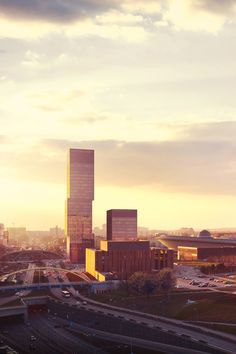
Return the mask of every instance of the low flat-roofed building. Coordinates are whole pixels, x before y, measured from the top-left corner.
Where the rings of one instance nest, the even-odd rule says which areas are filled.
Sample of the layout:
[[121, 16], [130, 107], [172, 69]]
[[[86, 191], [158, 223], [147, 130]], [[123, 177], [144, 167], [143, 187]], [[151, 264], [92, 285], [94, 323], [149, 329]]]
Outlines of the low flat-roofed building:
[[218, 262], [227, 264], [228, 263], [235, 263], [236, 265], [236, 247], [232, 246], [226, 247], [214, 247], [210, 248], [194, 247], [185, 247], [179, 246], [178, 249], [178, 260], [181, 261], [199, 261]]
[[100, 248], [99, 250], [93, 249], [86, 249], [86, 271], [99, 281], [103, 281], [113, 279], [126, 280], [134, 273], [138, 271], [146, 272], [150, 272], [161, 269], [165, 267], [173, 267], [173, 250], [164, 250], [150, 247], [149, 241], [101, 241]]

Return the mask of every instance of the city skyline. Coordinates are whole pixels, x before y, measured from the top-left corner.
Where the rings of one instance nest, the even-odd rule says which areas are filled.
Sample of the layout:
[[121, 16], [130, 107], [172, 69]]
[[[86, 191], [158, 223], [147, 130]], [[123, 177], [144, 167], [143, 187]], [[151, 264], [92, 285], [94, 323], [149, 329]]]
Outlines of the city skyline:
[[66, 156], [68, 148], [96, 149], [96, 190], [93, 225], [99, 226], [104, 223], [106, 210], [112, 208], [139, 209], [139, 224], [154, 229], [177, 229], [185, 225], [199, 229], [235, 227], [236, 185], [235, 135], [236, 131], [234, 90], [235, 86], [235, 32], [236, 13], [233, 1], [209, 1], [171, 0], [157, 1], [109, 0], [102, 2], [90, 0], [57, 1], [53, 6], [40, 0], [29, 2], [0, 0], [0, 56], [1, 134], [0, 138], [1, 170], [0, 177], [1, 207], [1, 221], [7, 226], [26, 225], [28, 229], [46, 230], [52, 225], [64, 226], [64, 202], [66, 194], [65, 175]]

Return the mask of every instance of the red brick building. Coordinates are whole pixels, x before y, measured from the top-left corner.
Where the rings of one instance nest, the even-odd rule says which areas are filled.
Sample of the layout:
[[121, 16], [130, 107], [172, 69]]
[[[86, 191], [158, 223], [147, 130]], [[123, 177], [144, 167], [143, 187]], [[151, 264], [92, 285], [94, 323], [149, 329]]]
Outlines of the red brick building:
[[166, 267], [173, 268], [173, 250], [166, 250], [155, 248], [150, 248], [149, 241], [101, 241], [100, 250], [92, 249], [86, 249], [86, 271], [100, 281], [111, 279], [127, 280], [133, 273], [138, 271], [147, 272], [157, 271]]

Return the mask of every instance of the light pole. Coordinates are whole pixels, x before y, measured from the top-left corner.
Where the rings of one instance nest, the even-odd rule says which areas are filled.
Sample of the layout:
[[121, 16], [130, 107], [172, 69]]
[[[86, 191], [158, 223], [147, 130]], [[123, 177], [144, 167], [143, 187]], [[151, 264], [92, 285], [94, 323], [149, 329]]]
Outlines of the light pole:
[[130, 354], [133, 354], [132, 347], [133, 347], [132, 342], [132, 337], [130, 340]]

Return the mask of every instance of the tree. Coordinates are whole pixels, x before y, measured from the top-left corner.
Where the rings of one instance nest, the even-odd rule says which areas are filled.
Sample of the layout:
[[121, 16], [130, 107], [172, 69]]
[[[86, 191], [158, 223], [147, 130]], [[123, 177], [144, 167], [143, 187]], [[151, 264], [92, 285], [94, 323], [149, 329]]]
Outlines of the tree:
[[150, 295], [156, 292], [159, 286], [158, 279], [158, 273], [152, 273], [136, 272], [129, 278], [128, 283], [129, 288], [136, 293], [142, 295], [140, 294]]
[[168, 268], [164, 268], [159, 272], [148, 273], [142, 272], [137, 272], [132, 275], [128, 280], [128, 289], [137, 294], [141, 295], [145, 295], [150, 296], [148, 295], [155, 294], [159, 290], [168, 293], [172, 290], [176, 283], [176, 279], [174, 275], [173, 270]]
[[168, 294], [172, 290], [176, 283], [176, 278], [174, 274], [172, 269], [168, 268], [164, 268], [158, 273], [159, 277], [159, 282], [160, 290]]
[[149, 274], [145, 274], [144, 278], [143, 287], [143, 292], [148, 296], [152, 294], [156, 293], [156, 292], [159, 287], [159, 278], [157, 273], [153, 273]]
[[144, 272], [135, 272], [128, 280], [128, 286], [130, 289], [132, 291], [136, 293], [141, 294], [142, 292], [143, 285], [144, 279]]

